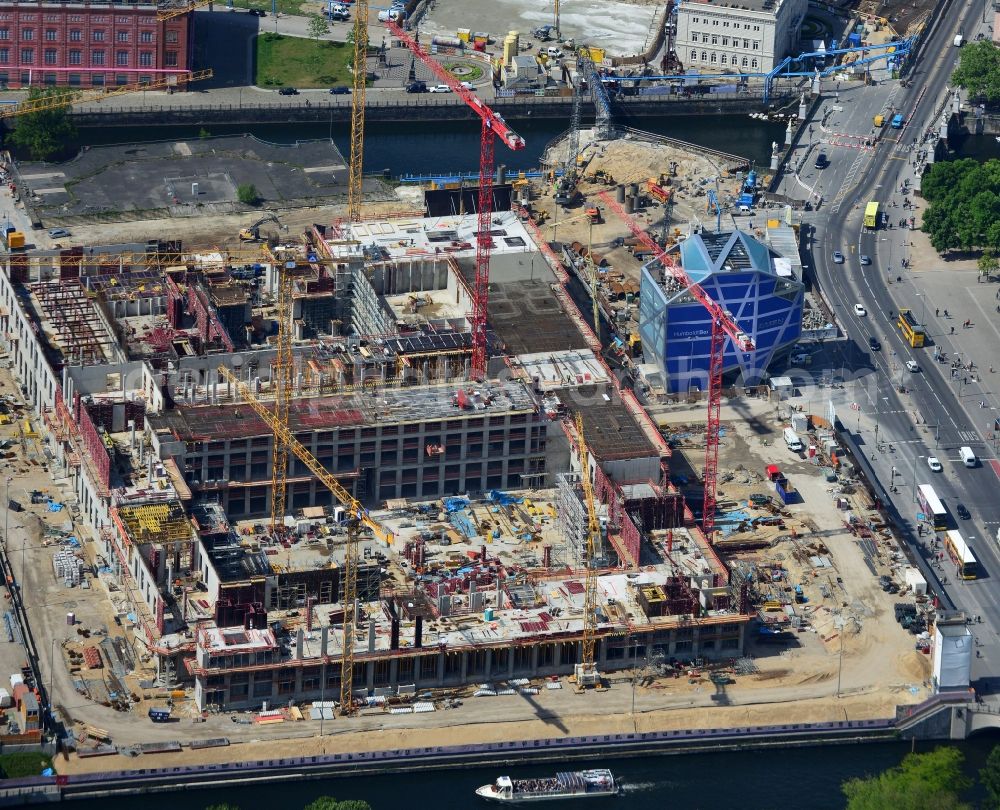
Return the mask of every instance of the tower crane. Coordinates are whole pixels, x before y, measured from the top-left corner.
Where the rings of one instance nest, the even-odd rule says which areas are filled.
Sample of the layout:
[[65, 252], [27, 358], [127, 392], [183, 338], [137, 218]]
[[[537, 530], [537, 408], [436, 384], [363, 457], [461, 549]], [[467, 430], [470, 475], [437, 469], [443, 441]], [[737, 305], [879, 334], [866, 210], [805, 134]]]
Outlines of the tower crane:
[[214, 75], [211, 69], [197, 71], [181, 71], [175, 74], [166, 75], [145, 83], [136, 83], [106, 88], [82, 90], [67, 89], [37, 98], [29, 98], [12, 105], [4, 107], [0, 112], [0, 119], [17, 117], [22, 115], [67, 107], [80, 103], [99, 102], [107, 98], [147, 90], [166, 90], [191, 82], [210, 78]]
[[709, 212], [715, 211], [716, 217], [716, 232], [721, 231], [721, 222], [722, 210], [718, 199], [718, 195], [716, 189], [710, 189], [707, 191], [708, 209]]
[[176, 7], [164, 8], [157, 12], [157, 21], [164, 21], [184, 15], [204, 6], [210, 6], [217, 0], [190, 0], [185, 5]]
[[711, 318], [711, 328], [708, 379], [708, 413], [707, 418], [702, 529], [707, 540], [711, 542], [714, 529], [717, 498], [718, 457], [723, 365], [725, 353], [725, 340], [728, 336], [738, 351], [745, 353], [753, 352], [756, 347], [754, 339], [740, 328], [732, 314], [725, 310], [670, 257], [638, 224], [608, 192], [598, 194], [626, 225], [635, 237], [652, 252], [670, 275], [699, 303], [707, 310]]
[[369, 40], [368, 29], [369, 5], [368, 0], [357, 0], [355, 7], [353, 70], [350, 165], [348, 191], [348, 220], [353, 223], [360, 220], [363, 191], [363, 158], [367, 71], [367, 56]]
[[[291, 268], [278, 268], [276, 276], [276, 313], [278, 326], [276, 352], [273, 369], [275, 394], [274, 419], [287, 430], [291, 395], [291, 381], [293, 369], [291, 316], [292, 312], [292, 276], [289, 270], [296, 265], [290, 261]], [[275, 431], [272, 449], [272, 494], [271, 533], [276, 536], [285, 536], [284, 522], [286, 508], [289, 446], [282, 433]]]
[[476, 236], [476, 264], [472, 316], [472, 375], [479, 379], [485, 378], [487, 361], [487, 316], [490, 262], [493, 240], [490, 234], [493, 205], [494, 149], [496, 138], [500, 138], [509, 149], [517, 151], [525, 148], [525, 141], [507, 125], [505, 121], [471, 91], [465, 87], [438, 62], [426, 53], [420, 45], [394, 22], [389, 21], [384, 24], [393, 36], [397, 38], [443, 82], [480, 116], [482, 123], [480, 154], [480, 177], [478, 201], [478, 226]]
[[283, 423], [259, 400], [245, 383], [241, 381], [225, 366], [219, 366], [218, 371], [226, 381], [233, 385], [247, 403], [272, 431], [276, 442], [281, 439], [290, 451], [304, 463], [322, 484], [327, 487], [348, 512], [348, 531], [343, 572], [344, 592], [342, 603], [344, 611], [342, 660], [341, 665], [341, 712], [347, 714], [351, 712], [353, 700], [354, 640], [357, 617], [356, 613], [358, 542], [357, 523], [368, 527], [378, 539], [387, 545], [392, 545], [394, 535], [370, 515], [368, 511], [295, 437], [287, 423]]
[[581, 468], [581, 477], [587, 514], [587, 533], [585, 567], [584, 629], [581, 652], [581, 662], [575, 667], [575, 678], [578, 691], [582, 691], [588, 686], [597, 686], [601, 681], [594, 662], [596, 641], [597, 621], [597, 572], [595, 559], [600, 541], [600, 526], [596, 509], [593, 487], [590, 477], [589, 453], [585, 438], [582, 413], [578, 411], [575, 416], [575, 424], [577, 433]]

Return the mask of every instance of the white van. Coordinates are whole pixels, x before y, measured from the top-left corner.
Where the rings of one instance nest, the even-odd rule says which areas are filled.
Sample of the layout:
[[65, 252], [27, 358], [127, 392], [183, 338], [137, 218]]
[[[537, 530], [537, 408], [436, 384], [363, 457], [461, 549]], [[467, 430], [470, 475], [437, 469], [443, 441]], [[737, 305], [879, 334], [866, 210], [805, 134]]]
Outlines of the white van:
[[546, 50], [547, 55], [551, 58], [558, 59], [563, 58], [563, 52], [561, 48], [557, 46], [548, 46]]
[[965, 466], [971, 468], [977, 466], [977, 458], [972, 449], [967, 446], [962, 446], [959, 451], [960, 457]]
[[785, 428], [783, 432], [783, 438], [788, 448], [794, 452], [801, 452], [803, 449], [803, 444], [795, 431], [791, 428]]

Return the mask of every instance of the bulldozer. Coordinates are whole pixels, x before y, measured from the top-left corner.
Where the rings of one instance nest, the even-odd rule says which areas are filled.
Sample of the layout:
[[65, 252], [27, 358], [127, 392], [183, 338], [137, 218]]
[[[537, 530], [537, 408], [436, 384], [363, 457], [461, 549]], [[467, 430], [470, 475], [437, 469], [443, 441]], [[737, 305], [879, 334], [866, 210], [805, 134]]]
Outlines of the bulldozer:
[[246, 228], [241, 229], [239, 233], [239, 240], [242, 242], [257, 242], [262, 241], [260, 234], [260, 227], [267, 222], [273, 222], [284, 229], [279, 220], [273, 213], [262, 217]]

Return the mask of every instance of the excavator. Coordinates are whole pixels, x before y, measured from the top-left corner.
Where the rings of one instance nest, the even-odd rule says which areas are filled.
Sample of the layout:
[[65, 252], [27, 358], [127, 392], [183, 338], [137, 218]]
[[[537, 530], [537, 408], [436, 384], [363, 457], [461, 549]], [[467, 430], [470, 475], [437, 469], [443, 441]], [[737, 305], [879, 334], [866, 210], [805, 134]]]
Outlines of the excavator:
[[257, 242], [262, 241], [259, 230], [262, 225], [268, 222], [273, 222], [278, 226], [283, 227], [277, 217], [272, 213], [262, 217], [246, 228], [241, 229], [239, 233], [239, 240], [242, 242]]

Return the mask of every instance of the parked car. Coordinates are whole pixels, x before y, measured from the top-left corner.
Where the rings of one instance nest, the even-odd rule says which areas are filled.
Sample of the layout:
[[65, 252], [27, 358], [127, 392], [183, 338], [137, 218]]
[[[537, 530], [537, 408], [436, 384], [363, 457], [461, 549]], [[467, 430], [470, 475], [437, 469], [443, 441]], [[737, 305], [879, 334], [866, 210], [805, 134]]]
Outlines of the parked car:
[[407, 84], [405, 89], [407, 93], [423, 93], [428, 92], [428, 85], [423, 81], [416, 80]]
[[279, 95], [286, 96], [291, 96], [298, 95], [299, 91], [293, 87], [283, 87], [278, 90]]
[[961, 503], [956, 503], [956, 512], [959, 518], [963, 520], [967, 520], [971, 518], [971, 515], [968, 509]]
[[881, 350], [881, 345], [877, 338], [873, 337], [869, 337], [868, 342], [869, 348], [873, 351], [877, 352]]
[[428, 92], [433, 93], [446, 93], [451, 92], [451, 86], [444, 84], [440, 85], [435, 85], [428, 88]]
[[48, 231], [49, 237], [54, 238], [66, 238], [71, 236], [71, 234], [68, 230], [61, 228], [53, 228]]
[[470, 82], [466, 81], [462, 81], [461, 84], [462, 87], [469, 90], [474, 90], [475, 86]]
[[351, 93], [351, 88], [344, 86], [337, 86], [329, 89], [329, 93], [332, 95], [346, 95]]
[[252, 8], [248, 10], [250, 15], [263, 18], [263, 17], [267, 17], [267, 13], [264, 9], [259, 9]]
[[940, 472], [943, 470], [943, 466], [939, 460], [939, 459], [933, 456], [929, 456], [927, 460], [927, 464], [931, 471], [936, 472]]
[[864, 317], [867, 315], [867, 311], [865, 307], [859, 303], [854, 305], [854, 313], [859, 317]]
[[833, 262], [839, 264], [843, 264], [845, 260], [843, 254], [839, 251], [834, 251], [832, 255]]

